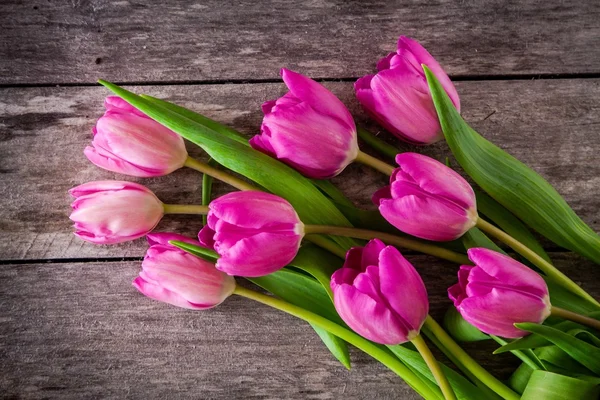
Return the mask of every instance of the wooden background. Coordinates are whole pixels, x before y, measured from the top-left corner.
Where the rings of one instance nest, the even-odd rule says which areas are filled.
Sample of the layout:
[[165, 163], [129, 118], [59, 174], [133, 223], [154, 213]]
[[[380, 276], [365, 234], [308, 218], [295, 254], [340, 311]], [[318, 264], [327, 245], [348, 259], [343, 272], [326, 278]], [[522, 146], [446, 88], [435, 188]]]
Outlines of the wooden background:
[[[332, 358], [308, 325], [250, 301], [232, 298], [218, 308], [204, 312], [186, 311], [148, 300], [136, 292], [130, 283], [137, 273], [146, 245], [143, 240], [116, 246], [94, 246], [72, 236], [68, 188], [87, 181], [105, 179], [133, 179], [97, 169], [81, 153], [91, 138], [90, 130], [103, 111], [102, 99], [110, 93], [95, 84], [98, 77], [127, 85], [138, 91], [175, 101], [251, 135], [257, 132], [261, 122], [260, 103], [285, 93], [277, 71], [284, 66], [324, 81], [363, 122], [368, 122], [353, 96], [352, 81], [374, 70], [376, 61], [394, 48], [398, 35], [405, 34], [421, 41], [456, 81], [466, 119], [481, 133], [541, 173], [558, 189], [581, 217], [596, 230], [600, 230], [600, 132], [600, 3], [594, 0], [452, 1], [215, 1], [115, 1], [3, 0], [0, 6], [0, 397], [6, 399], [70, 399], [93, 398], [170, 399], [380, 399], [417, 398], [396, 376], [358, 351], [353, 351], [353, 369], [349, 373]], [[419, 255], [408, 256], [426, 280], [435, 316], [440, 317], [449, 304], [444, 291], [455, 279], [456, 265]], [[194, 203], [200, 201], [200, 174], [183, 169], [167, 177], [141, 180], [166, 202]], [[600, 296], [598, 266], [544, 241], [556, 264], [595, 295]], [[370, 207], [370, 194], [386, 180], [362, 166], [352, 166], [334, 181], [358, 204]], [[467, 345], [479, 360], [504, 379], [518, 363], [509, 355], [491, 357], [492, 344]], [[159, 228], [193, 235], [202, 225], [198, 219], [167, 216]], [[444, 143], [417, 150], [439, 158], [449, 154]], [[382, 136], [402, 150], [414, 150], [382, 132]], [[216, 185], [217, 194], [231, 189]]]

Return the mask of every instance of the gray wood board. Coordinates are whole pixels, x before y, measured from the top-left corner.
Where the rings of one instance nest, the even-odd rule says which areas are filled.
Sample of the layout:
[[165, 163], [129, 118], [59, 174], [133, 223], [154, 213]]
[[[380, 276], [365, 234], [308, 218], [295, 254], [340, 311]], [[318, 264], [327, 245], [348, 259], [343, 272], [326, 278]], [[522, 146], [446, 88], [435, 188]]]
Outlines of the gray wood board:
[[153, 82], [273, 79], [278, 77], [279, 68], [287, 67], [321, 78], [355, 78], [373, 71], [377, 60], [394, 49], [397, 37], [404, 34], [419, 39], [453, 75], [483, 76], [492, 75], [599, 73], [600, 3], [592, 0], [464, 1], [459, 0], [413, 1], [273, 1], [245, 2], [216, 0], [187, 2], [168, 0], [159, 2], [143, 1], [25, 1], [5, 0], [0, 3], [0, 84], [44, 84], [78, 82], [94, 82], [99, 78], [131, 82]]
[[[90, 130], [103, 111], [102, 101], [109, 91], [98, 87], [78, 87], [58, 88], [0, 88], [0, 196], [2, 203], [0, 210], [0, 260], [97, 257], [142, 257], [146, 247], [144, 240], [113, 246], [98, 246], [87, 243], [73, 236], [68, 217], [70, 200], [66, 190], [76, 185], [94, 180], [112, 179], [135, 180], [145, 184], [167, 203], [199, 203], [201, 199], [201, 174], [190, 170], [181, 170], [165, 177], [149, 179], [136, 179], [98, 169], [85, 158], [82, 152], [91, 139]], [[462, 96], [464, 116], [481, 133], [538, 171], [552, 183], [581, 217], [597, 231], [600, 227], [598, 208], [600, 204], [600, 165], [597, 160], [600, 147], [598, 127], [600, 123], [600, 80], [594, 79], [574, 80], [502, 81], [459, 82], [458, 88]], [[135, 89], [180, 103], [251, 135], [259, 129], [261, 119], [260, 104], [285, 92], [283, 84], [220, 85], [139, 87]], [[354, 165], [333, 181], [358, 205], [371, 208], [370, 198], [375, 189], [387, 183], [385, 177], [365, 167]], [[202, 224], [198, 217], [166, 216], [158, 230], [173, 230], [194, 236]], [[366, 119], [353, 96], [351, 83], [327, 83], [328, 87], [339, 95], [361, 121]], [[401, 151], [414, 150], [442, 159], [449, 154], [446, 144], [415, 148], [390, 139]], [[223, 184], [216, 184], [215, 194], [231, 190]], [[202, 152], [190, 145], [192, 154], [202, 157]]]
[[[139, 270], [139, 262], [91, 263], [0, 265], [0, 398], [14, 399], [153, 398], [188, 399], [340, 399], [414, 399], [419, 398], [399, 378], [363, 353], [352, 350], [353, 368], [350, 373], [332, 357], [309, 326], [294, 318], [249, 300], [233, 297], [215, 309], [204, 311], [183, 310], [145, 298], [129, 284]], [[409, 256], [427, 284], [433, 315], [439, 319], [450, 303], [446, 296], [446, 288], [455, 281], [456, 265], [425, 256]], [[596, 296], [600, 295], [600, 284], [595, 264], [582, 261], [571, 254], [554, 254], [556, 265], [577, 281], [584, 281], [584, 287]], [[519, 362], [511, 354], [492, 356], [493, 343], [479, 343], [465, 346], [473, 356], [501, 378], [506, 378]]]

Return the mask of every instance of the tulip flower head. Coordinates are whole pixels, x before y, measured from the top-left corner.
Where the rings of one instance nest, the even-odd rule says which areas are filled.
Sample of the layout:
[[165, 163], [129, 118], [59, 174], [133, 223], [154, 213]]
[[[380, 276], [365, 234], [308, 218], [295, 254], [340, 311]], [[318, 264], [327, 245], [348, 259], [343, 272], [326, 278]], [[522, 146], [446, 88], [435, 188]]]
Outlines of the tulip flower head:
[[424, 72], [421, 64], [427, 65], [443, 86], [456, 108], [460, 111], [460, 101], [456, 90], [450, 79], [436, 60], [415, 40], [402, 36], [398, 42], [397, 51], [380, 60], [377, 65], [378, 73], [360, 78], [354, 85], [357, 98], [370, 115], [391, 133], [403, 140], [415, 144], [430, 144], [441, 140], [443, 135]]
[[457, 173], [443, 164], [429, 157], [414, 153], [403, 153], [396, 156], [396, 161], [400, 167], [394, 171], [390, 179], [390, 185], [379, 190], [373, 196], [373, 202], [378, 205], [381, 215], [389, 222], [401, 231], [420, 238], [436, 241], [448, 241], [453, 240], [461, 236], [476, 224], [478, 218], [477, 214], [475, 194], [468, 182]]
[[84, 153], [91, 162], [100, 167], [111, 171], [138, 177], [153, 177], [165, 175], [183, 166], [188, 156], [182, 137], [142, 113], [117, 96], [108, 96], [105, 101], [106, 112], [97, 122], [93, 130], [93, 140], [92, 145], [85, 148]]
[[157, 233], [148, 235], [149, 248], [142, 263], [142, 270], [134, 280], [133, 285], [143, 294], [150, 298], [183, 308], [201, 310], [211, 308], [221, 303], [234, 292], [236, 284], [234, 278], [216, 269], [214, 265], [208, 261], [192, 255], [170, 244], [170, 240], [184, 241], [191, 244], [200, 245], [197, 241], [174, 233]]
[[464, 319], [485, 333], [508, 338], [518, 338], [529, 334], [515, 327], [515, 323], [529, 322], [540, 324], [550, 315], [551, 311], [548, 288], [541, 276], [521, 263], [503, 254], [484, 248], [473, 248], [468, 250], [468, 257], [476, 266], [461, 266], [458, 275], [459, 282], [448, 289], [449, 298], [453, 301], [455, 306]]
[[250, 277], [262, 276], [277, 271], [293, 260], [299, 249], [304, 233], [304, 226], [291, 204], [285, 200], [275, 195], [256, 191], [241, 191], [227, 194], [210, 202], [207, 224], [199, 233], [200, 242], [215, 249], [220, 256], [216, 264], [216, 268], [231, 275]]
[[339, 99], [331, 92], [310, 78], [283, 68], [280, 73], [290, 91], [279, 99], [266, 102], [262, 105], [264, 116], [260, 134], [250, 139], [250, 145], [255, 149], [274, 157], [296, 169], [308, 177], [319, 179], [328, 179], [338, 174], [357, 157], [358, 153], [356, 126], [350, 113]]
[[164, 214], [163, 203], [149, 190], [143, 186], [132, 182], [116, 181], [97, 181], [88, 183], [72, 188], [69, 192], [75, 199], [71, 205], [73, 210], [70, 216], [76, 230], [75, 235], [86, 241], [98, 244], [113, 244], [136, 239], [149, 233], [159, 222]]
[[354, 331], [368, 339], [381, 344], [393, 345], [410, 341], [417, 336], [428, 314], [429, 306], [426, 289], [420, 276], [414, 268], [395, 247], [387, 246], [378, 239], [373, 239], [364, 247], [355, 247], [348, 251], [344, 266], [333, 274], [331, 281], [335, 307], [341, 317]]

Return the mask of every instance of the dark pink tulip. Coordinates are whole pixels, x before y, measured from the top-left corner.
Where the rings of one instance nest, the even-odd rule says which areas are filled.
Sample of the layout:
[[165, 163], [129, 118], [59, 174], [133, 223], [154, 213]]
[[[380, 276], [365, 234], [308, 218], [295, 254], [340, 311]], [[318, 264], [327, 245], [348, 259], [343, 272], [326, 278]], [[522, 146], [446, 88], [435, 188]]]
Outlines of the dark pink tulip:
[[426, 64], [438, 79], [448, 94], [456, 108], [460, 111], [460, 101], [456, 90], [450, 79], [436, 60], [415, 40], [403, 36], [399, 38], [397, 51], [380, 60], [377, 65], [378, 73], [374, 75], [368, 75], [361, 78], [355, 83], [356, 96], [365, 109], [384, 127], [399, 138], [408, 142], [416, 144], [430, 144], [440, 140], [443, 136], [436, 112], [421, 64]]
[[476, 266], [461, 266], [458, 275], [459, 282], [448, 289], [448, 295], [464, 319], [485, 333], [508, 338], [516, 338], [526, 336], [527, 332], [517, 329], [515, 323], [529, 322], [541, 324], [550, 314], [551, 307], [547, 285], [540, 275], [517, 261], [505, 255], [483, 248], [473, 248], [468, 250], [468, 257]]
[[401, 231], [420, 238], [436, 241], [448, 241], [458, 238], [475, 225], [478, 217], [477, 212], [475, 195], [471, 186], [457, 173], [443, 164], [429, 157], [415, 153], [401, 153], [396, 156], [396, 161], [400, 167], [394, 171], [390, 179], [390, 185], [379, 190], [373, 196], [373, 202], [378, 205], [381, 215], [389, 222]]
[[142, 263], [142, 269], [138, 277], [134, 279], [133, 284], [141, 293], [153, 299], [183, 308], [201, 310], [210, 308], [219, 304], [232, 294], [236, 285], [234, 278], [222, 272], [218, 271], [212, 263], [192, 255], [168, 243], [170, 239], [200, 245], [197, 241], [184, 236], [172, 233], [156, 233], [148, 235], [149, 248]]
[[293, 71], [282, 69], [280, 74], [290, 91], [281, 98], [263, 104], [262, 109], [265, 114], [261, 128], [261, 133], [249, 140], [252, 147], [277, 159], [293, 167], [308, 177], [319, 179], [328, 179], [338, 174], [357, 157], [358, 149], [356, 127], [351, 115], [342, 102], [332, 93], [321, 85], [309, 78]]
[[149, 233], [159, 222], [164, 214], [163, 203], [149, 190], [143, 186], [132, 182], [116, 181], [94, 181], [72, 188], [69, 192], [75, 199], [71, 205], [73, 210], [70, 216], [76, 230], [75, 234], [82, 239], [97, 244], [113, 244], [136, 239]]
[[199, 241], [205, 245], [213, 247], [220, 256], [216, 264], [216, 268], [231, 275], [250, 277], [262, 276], [277, 271], [293, 260], [299, 249], [304, 233], [304, 226], [291, 204], [285, 200], [272, 194], [254, 191], [241, 191], [227, 194], [210, 202], [207, 224], [199, 233]]
[[403, 343], [414, 339], [418, 334], [429, 312], [429, 306], [426, 289], [420, 276], [411, 264], [393, 246], [387, 246], [378, 239], [373, 239], [364, 248], [356, 247], [347, 252], [345, 265], [333, 274], [331, 281], [335, 307], [341, 317], [354, 331], [368, 339], [378, 343], [392, 345]]
[[93, 130], [93, 147], [89, 146], [83, 152], [91, 162], [100, 167], [111, 171], [133, 176], [144, 177], [152, 177], [166, 175], [183, 166], [188, 156], [182, 137], [148, 117], [117, 96], [108, 96], [105, 101], [106, 112], [97, 122]]

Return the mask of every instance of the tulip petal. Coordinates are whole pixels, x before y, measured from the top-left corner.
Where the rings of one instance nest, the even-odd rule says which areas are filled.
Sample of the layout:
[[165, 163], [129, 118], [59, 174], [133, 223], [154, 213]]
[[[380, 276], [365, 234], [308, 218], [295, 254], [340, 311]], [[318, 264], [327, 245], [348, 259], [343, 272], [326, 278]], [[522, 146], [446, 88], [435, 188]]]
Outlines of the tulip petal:
[[376, 238], [369, 241], [365, 246], [362, 253], [362, 257], [361, 262], [363, 271], [367, 269], [369, 265], [370, 266], [375, 266], [379, 265], [380, 258], [380, 254], [387, 246], [379, 239]]
[[179, 307], [189, 309], [200, 309], [211, 308], [194, 305], [189, 302], [177, 294], [159, 286], [146, 281], [140, 277], [136, 277], [133, 282], [133, 286], [144, 295], [155, 300], [167, 303]]

